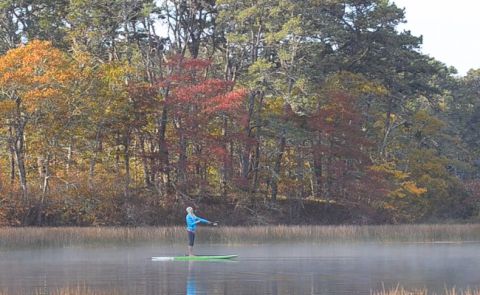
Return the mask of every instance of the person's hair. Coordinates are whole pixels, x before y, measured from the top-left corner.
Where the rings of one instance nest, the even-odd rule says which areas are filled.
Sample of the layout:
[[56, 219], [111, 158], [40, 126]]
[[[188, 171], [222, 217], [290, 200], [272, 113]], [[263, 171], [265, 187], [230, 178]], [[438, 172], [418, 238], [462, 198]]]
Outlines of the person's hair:
[[195, 217], [194, 209], [191, 207], [187, 207], [186, 209], [187, 213]]

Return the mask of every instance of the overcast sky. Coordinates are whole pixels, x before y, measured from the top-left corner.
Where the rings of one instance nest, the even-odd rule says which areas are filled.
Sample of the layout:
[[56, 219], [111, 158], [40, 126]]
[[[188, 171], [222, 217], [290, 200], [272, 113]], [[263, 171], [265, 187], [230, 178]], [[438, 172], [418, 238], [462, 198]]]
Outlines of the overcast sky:
[[459, 74], [464, 75], [469, 69], [476, 68], [480, 68], [480, 0], [393, 0], [399, 7], [406, 8], [406, 18], [408, 22], [404, 27], [409, 30], [415, 35], [423, 35], [423, 52], [445, 63], [450, 66], [454, 66], [458, 70]]

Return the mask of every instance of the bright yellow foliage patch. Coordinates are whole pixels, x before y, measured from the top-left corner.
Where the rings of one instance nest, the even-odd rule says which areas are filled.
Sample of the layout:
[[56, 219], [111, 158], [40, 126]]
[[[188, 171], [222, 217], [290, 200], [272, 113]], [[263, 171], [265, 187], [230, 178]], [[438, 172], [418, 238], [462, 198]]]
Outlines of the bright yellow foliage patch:
[[19, 107], [21, 112], [31, 113], [38, 109], [39, 105], [45, 100], [53, 100], [60, 104], [65, 99], [64, 95], [75, 75], [70, 66], [70, 62], [65, 54], [51, 45], [50, 42], [34, 40], [27, 45], [16, 48], [9, 51], [4, 55], [0, 57], [0, 91], [4, 94], [1, 98], [1, 112], [12, 111], [16, 108], [12, 101], [20, 101]]

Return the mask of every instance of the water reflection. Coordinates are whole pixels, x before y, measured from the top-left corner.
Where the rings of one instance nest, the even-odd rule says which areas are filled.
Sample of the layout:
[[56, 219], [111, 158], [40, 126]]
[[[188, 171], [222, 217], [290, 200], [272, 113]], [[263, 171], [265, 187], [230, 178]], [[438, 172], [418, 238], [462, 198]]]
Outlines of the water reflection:
[[196, 280], [195, 276], [194, 267], [195, 262], [193, 261], [189, 261], [188, 264], [188, 271], [186, 289], [186, 294], [188, 295], [192, 295], [199, 294], [199, 290], [197, 290]]
[[435, 292], [442, 292], [445, 287], [472, 288], [480, 287], [480, 273], [478, 269], [480, 254], [478, 244], [438, 245], [335, 244], [268, 244], [228, 246], [224, 245], [205, 245], [197, 250], [203, 253], [239, 253], [237, 261], [152, 262], [150, 256], [178, 256], [179, 250], [173, 246], [162, 246], [154, 245], [127, 247], [72, 248], [0, 251], [0, 290], [7, 294], [48, 294], [67, 287], [84, 286], [95, 293], [116, 294], [163, 294], [174, 295], [207, 294], [211, 295], [264, 294], [280, 295], [287, 294], [370, 294], [370, 290], [380, 290], [383, 283], [387, 289], [399, 284], [409, 288], [427, 288]]
[[[219, 290], [228, 290], [228, 272], [229, 267], [235, 265], [238, 261], [230, 260], [210, 260], [208, 261], [191, 261], [185, 262], [187, 270], [186, 285], [186, 295], [205, 294], [214, 294], [215, 291]], [[214, 275], [204, 275], [214, 272]], [[220, 294], [228, 294], [224, 291]]]

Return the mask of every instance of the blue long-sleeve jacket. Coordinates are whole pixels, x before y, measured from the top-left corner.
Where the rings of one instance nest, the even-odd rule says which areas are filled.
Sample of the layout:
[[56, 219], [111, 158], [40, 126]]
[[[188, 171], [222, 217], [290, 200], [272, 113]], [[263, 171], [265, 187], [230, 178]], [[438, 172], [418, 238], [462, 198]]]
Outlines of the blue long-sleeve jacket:
[[201, 218], [196, 216], [193, 216], [189, 214], [187, 214], [186, 217], [187, 230], [193, 232], [195, 232], [196, 228], [198, 223], [210, 223], [210, 221]]

